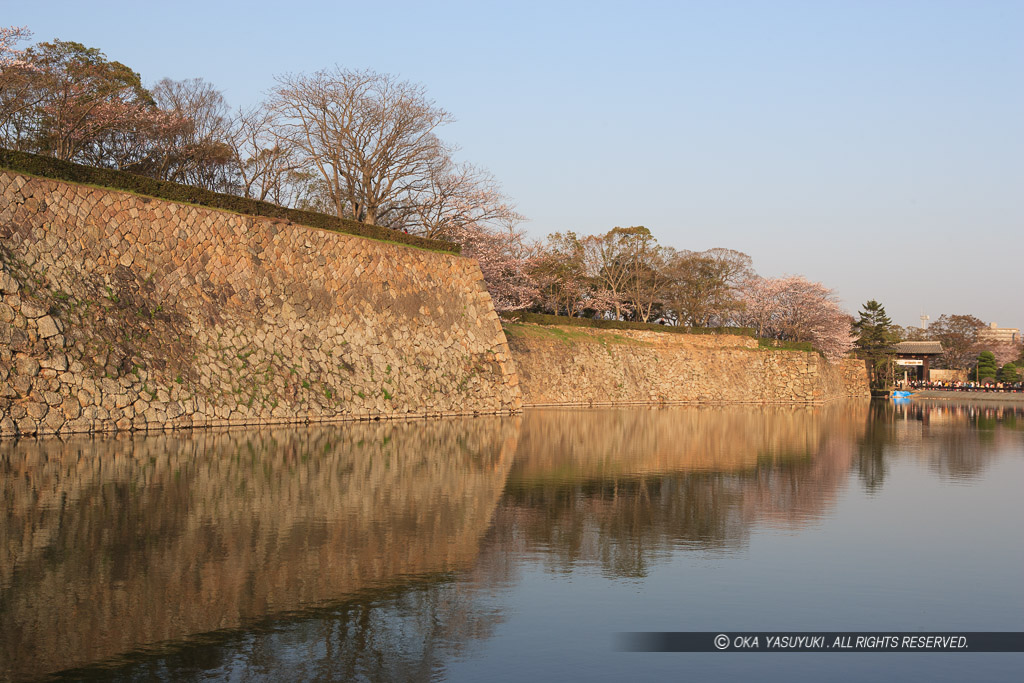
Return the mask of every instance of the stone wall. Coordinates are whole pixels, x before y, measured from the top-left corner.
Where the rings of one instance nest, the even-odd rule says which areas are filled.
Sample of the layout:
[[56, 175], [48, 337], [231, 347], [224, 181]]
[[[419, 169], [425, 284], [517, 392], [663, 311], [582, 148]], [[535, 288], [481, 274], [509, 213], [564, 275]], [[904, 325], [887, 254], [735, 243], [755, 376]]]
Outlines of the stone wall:
[[960, 369], [940, 369], [930, 368], [929, 371], [930, 380], [933, 381], [963, 382], [968, 381], [967, 371]]
[[502, 330], [476, 263], [469, 259], [261, 218], [0, 171], [0, 435], [155, 429], [213, 425], [287, 423], [383, 417], [512, 412], [521, 408], [521, 396]]
[[832, 365], [816, 353], [759, 348], [755, 338], [729, 335], [684, 335], [662, 332], [509, 324], [504, 327], [517, 368], [525, 405], [594, 405], [636, 403], [820, 403], [836, 399], [869, 397], [868, 381], [863, 361], [846, 360]]

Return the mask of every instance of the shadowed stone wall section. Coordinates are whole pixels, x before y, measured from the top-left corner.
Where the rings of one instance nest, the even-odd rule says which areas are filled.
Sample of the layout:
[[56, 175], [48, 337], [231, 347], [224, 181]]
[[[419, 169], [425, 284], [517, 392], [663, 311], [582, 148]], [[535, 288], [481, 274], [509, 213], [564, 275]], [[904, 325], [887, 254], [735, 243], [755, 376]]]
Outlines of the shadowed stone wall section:
[[621, 330], [596, 330], [588, 328], [506, 324], [506, 333], [519, 375], [525, 405], [598, 405], [640, 403], [821, 403], [837, 399], [870, 397], [864, 361], [845, 360], [831, 364], [816, 353], [759, 348], [754, 338], [731, 335], [684, 335], [647, 331]]
[[0, 171], [0, 435], [153, 429], [217, 425], [291, 423], [385, 417], [514, 412], [521, 408], [521, 396], [505, 339], [478, 266], [470, 259], [260, 218]]

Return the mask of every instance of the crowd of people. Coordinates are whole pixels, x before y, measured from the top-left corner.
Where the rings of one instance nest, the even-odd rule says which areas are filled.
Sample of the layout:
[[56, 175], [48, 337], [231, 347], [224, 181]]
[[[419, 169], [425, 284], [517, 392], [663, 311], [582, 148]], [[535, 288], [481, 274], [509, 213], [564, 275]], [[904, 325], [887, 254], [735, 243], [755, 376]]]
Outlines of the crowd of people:
[[910, 389], [928, 390], [999, 392], [1012, 392], [1017, 393], [1024, 392], [1024, 382], [1019, 381], [1011, 383], [1005, 382], [951, 381], [933, 381], [911, 380], [909, 384]]

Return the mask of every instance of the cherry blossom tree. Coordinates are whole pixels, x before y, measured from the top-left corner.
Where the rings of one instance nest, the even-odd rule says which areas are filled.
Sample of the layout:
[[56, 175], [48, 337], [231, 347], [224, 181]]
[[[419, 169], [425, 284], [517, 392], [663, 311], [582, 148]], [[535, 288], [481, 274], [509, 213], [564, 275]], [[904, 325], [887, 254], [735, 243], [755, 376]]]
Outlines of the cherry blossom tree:
[[0, 27], [0, 69], [19, 67], [20, 68], [30, 68], [29, 64], [25, 59], [25, 51], [13, 48], [17, 43], [29, 39], [32, 35], [27, 26], [11, 26], [7, 27]]
[[980, 342], [979, 347], [992, 352], [995, 358], [997, 363], [1000, 367], [1016, 360], [1022, 355], [1022, 344], [1006, 341], [1001, 342]]
[[27, 114], [38, 100], [38, 95], [32, 92], [32, 76], [37, 69], [26, 59], [26, 51], [14, 48], [16, 44], [31, 37], [31, 32], [25, 27], [12, 26], [0, 28], [0, 140], [4, 146], [13, 149], [22, 149], [31, 118]]
[[61, 159], [72, 160], [96, 140], [110, 131], [135, 129], [152, 115], [156, 106], [151, 94], [142, 85], [139, 75], [121, 63], [109, 61], [98, 49], [86, 47], [76, 42], [58, 41], [33, 46], [26, 51], [26, 58], [37, 71], [28, 75], [38, 96], [35, 114], [38, 120], [34, 132], [37, 151]]
[[496, 229], [474, 223], [463, 227], [457, 239], [463, 246], [463, 255], [477, 260], [496, 310], [500, 312], [531, 307], [536, 301], [539, 294], [538, 287], [530, 276], [535, 264], [535, 249], [526, 243], [524, 233], [512, 222], [502, 228]]
[[753, 327], [759, 337], [810, 343], [830, 360], [842, 358], [854, 348], [854, 339], [851, 333], [852, 318], [840, 308], [833, 292], [820, 283], [810, 281], [800, 276], [788, 276], [781, 278], [751, 278], [744, 287], [743, 310], [736, 317], [741, 324]]
[[538, 302], [541, 308], [556, 315], [563, 313], [571, 317], [580, 315], [587, 307], [593, 305], [594, 282], [586, 275], [584, 261], [583, 244], [574, 232], [552, 233], [538, 250], [531, 275], [539, 290]]
[[0, 73], [2, 100], [0, 107], [0, 125], [6, 145], [13, 148], [44, 154], [67, 160], [82, 160], [91, 147], [108, 135], [133, 131], [151, 122], [153, 116], [159, 116], [153, 97], [142, 85], [139, 75], [121, 63], [109, 61], [99, 50], [73, 42], [57, 40], [28, 47], [12, 66], [5, 66]]

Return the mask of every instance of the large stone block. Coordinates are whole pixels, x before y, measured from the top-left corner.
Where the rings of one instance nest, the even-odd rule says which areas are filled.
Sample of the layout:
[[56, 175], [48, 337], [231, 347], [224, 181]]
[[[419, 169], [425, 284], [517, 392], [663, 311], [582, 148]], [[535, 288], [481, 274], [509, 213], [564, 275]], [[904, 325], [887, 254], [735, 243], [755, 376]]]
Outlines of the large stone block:
[[20, 284], [7, 272], [0, 271], [0, 294], [16, 294], [20, 289]]

